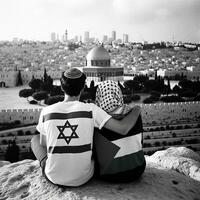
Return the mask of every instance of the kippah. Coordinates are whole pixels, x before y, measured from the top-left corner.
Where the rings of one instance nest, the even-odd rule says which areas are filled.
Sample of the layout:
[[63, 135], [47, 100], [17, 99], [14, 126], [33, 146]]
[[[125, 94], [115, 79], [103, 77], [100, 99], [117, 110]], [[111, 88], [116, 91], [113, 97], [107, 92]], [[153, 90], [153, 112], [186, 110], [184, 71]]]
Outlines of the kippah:
[[64, 72], [64, 76], [67, 78], [72, 79], [76, 79], [81, 77], [82, 76], [82, 72], [76, 68], [70, 68], [70, 69]]

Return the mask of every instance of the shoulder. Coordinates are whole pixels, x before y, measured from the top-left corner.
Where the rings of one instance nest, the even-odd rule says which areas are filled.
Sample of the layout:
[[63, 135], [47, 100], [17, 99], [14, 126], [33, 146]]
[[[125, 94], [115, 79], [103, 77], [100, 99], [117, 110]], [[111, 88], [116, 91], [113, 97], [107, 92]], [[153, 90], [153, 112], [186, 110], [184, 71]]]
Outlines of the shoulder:
[[88, 103], [80, 102], [79, 104], [84, 107], [89, 109], [92, 110], [96, 108], [99, 108], [96, 104], [92, 103]]
[[41, 110], [41, 114], [44, 114], [52, 111], [53, 110], [54, 110], [59, 107], [61, 106], [61, 102], [59, 102], [45, 107]]

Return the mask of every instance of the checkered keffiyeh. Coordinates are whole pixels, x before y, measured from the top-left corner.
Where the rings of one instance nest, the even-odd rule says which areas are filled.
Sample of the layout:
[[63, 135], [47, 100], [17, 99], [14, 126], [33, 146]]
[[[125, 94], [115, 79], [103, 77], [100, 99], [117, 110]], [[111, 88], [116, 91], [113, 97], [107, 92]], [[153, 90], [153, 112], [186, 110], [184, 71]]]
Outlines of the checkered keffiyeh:
[[95, 101], [96, 105], [103, 109], [104, 111], [108, 112], [108, 113], [113, 111], [118, 108], [124, 105], [124, 103], [122, 93], [120, 87], [119, 87], [117, 82], [109, 80], [107, 81], [101, 82], [98, 86], [96, 94], [96, 98]]

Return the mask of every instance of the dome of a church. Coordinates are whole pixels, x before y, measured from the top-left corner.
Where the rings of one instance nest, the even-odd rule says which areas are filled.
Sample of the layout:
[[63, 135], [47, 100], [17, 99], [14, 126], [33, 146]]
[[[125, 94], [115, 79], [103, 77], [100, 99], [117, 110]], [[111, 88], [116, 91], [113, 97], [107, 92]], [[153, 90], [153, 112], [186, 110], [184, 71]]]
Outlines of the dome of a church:
[[86, 58], [88, 60], [110, 60], [110, 58], [109, 54], [106, 49], [102, 46], [99, 46], [95, 47], [91, 50], [90, 51], [87, 55]]

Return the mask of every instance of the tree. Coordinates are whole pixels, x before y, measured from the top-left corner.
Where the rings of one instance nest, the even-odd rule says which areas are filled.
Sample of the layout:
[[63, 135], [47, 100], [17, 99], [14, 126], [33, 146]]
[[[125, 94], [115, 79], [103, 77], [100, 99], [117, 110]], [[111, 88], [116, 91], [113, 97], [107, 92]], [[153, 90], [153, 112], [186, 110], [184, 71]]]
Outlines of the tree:
[[51, 76], [48, 76], [46, 71], [46, 67], [44, 70], [43, 81], [41, 84], [41, 86], [40, 86], [43, 91], [47, 91], [50, 92], [53, 86], [53, 78], [52, 80]]
[[193, 97], [193, 101], [200, 101], [200, 94], [198, 95], [194, 98]]
[[33, 96], [31, 95], [35, 92], [34, 91], [33, 89], [24, 89], [19, 91], [19, 96], [22, 97], [27, 98], [28, 103], [29, 102], [28, 97]]
[[39, 103], [43, 100], [47, 98], [48, 98], [48, 93], [45, 91], [38, 91], [40, 92], [36, 92], [32, 94], [32, 96], [35, 100], [39, 101]]
[[177, 85], [175, 85], [172, 90], [173, 92], [178, 94], [181, 90], [181, 88]]
[[149, 80], [144, 83], [145, 89], [148, 91], [152, 91], [152, 90], [156, 91], [163, 92], [165, 87], [164, 83], [164, 79], [163, 79], [159, 77], [158, 76], [157, 80]]
[[123, 90], [125, 89], [124, 86], [119, 82], [121, 81], [118, 81], [118, 85], [120, 88], [123, 94]]
[[154, 80], [149, 80], [144, 83], [145, 88], [149, 91], [156, 90], [158, 83], [158, 81]]
[[148, 104], [149, 103], [156, 103], [154, 102], [159, 101], [159, 97], [157, 96], [151, 95], [151, 96], [144, 99], [143, 102], [144, 103]]
[[48, 77], [46, 70], [46, 68], [44, 68], [44, 70], [43, 81], [46, 82]]
[[95, 100], [96, 92], [98, 86], [95, 86], [93, 79], [90, 83], [90, 86], [89, 90], [91, 97], [92, 100]]
[[50, 92], [50, 96], [64, 95], [64, 93], [61, 89], [61, 86], [56, 86], [54, 84]]
[[152, 91], [151, 94], [151, 96], [155, 96], [159, 98], [160, 98], [161, 94], [160, 92], [156, 91]]
[[187, 98], [196, 97], [197, 93], [195, 92], [190, 91], [192, 90], [186, 90], [181, 92], [180, 91], [179, 96], [184, 97], [189, 97]]
[[91, 92], [89, 91], [84, 91], [81, 93], [80, 100], [80, 101], [84, 102], [88, 100], [92, 100]]
[[157, 70], [155, 70], [155, 80], [157, 80]]
[[17, 131], [17, 135], [20, 136], [24, 135], [24, 132], [22, 130], [18, 130], [20, 131]]
[[35, 105], [39, 103], [35, 100], [32, 100], [28, 102], [33, 105]]
[[194, 82], [193, 83], [193, 90], [194, 92], [198, 92], [199, 94], [200, 90], [200, 81], [198, 80]]
[[131, 95], [124, 95], [123, 98], [125, 104], [131, 103], [132, 101]]
[[185, 79], [180, 81], [179, 81], [178, 85], [184, 90], [187, 89], [191, 89], [193, 85], [193, 82], [189, 80]]
[[64, 100], [64, 96], [62, 95], [59, 95], [55, 96], [51, 96], [46, 99], [45, 103], [48, 105], [52, 105], [53, 104]]
[[49, 92], [52, 90], [53, 86], [53, 80], [50, 76], [46, 76], [44, 81], [42, 82], [40, 87], [41, 89], [41, 90]]
[[9, 144], [7, 148], [5, 156], [5, 160], [10, 161], [11, 163], [19, 161], [19, 146], [17, 145], [16, 144], [15, 138], [13, 141], [9, 141]]
[[31, 135], [31, 130], [30, 132], [29, 130], [25, 132], [25, 135]]
[[154, 102], [155, 102], [159, 101], [159, 97], [154, 95], [151, 95], [149, 98]]
[[132, 101], [136, 101], [140, 100], [140, 96], [135, 94], [136, 95], [132, 95], [131, 97]]
[[181, 80], [182, 79], [181, 75], [177, 74], [175, 74], [174, 79], [177, 80]]
[[144, 75], [137, 75], [139, 76], [135, 76], [133, 80], [140, 82], [143, 86], [145, 82], [149, 80], [149, 77]]
[[128, 80], [124, 82], [124, 84], [125, 88], [129, 88], [131, 90], [132, 94], [132, 96], [134, 91], [139, 91], [141, 89], [141, 85], [140, 85], [139, 81], [132, 80]]
[[93, 79], [90, 83], [90, 88], [94, 88], [95, 86], [94, 81]]
[[42, 82], [43, 81], [39, 79], [35, 79], [34, 76], [31, 81], [30, 81], [28, 85], [35, 91], [39, 89], [40, 89]]
[[178, 96], [173, 95], [171, 96], [165, 96], [160, 98], [161, 101], [166, 102], [184, 102], [184, 98], [183, 100], [182, 98]]
[[23, 85], [21, 74], [21, 73], [20, 69], [17, 76], [16, 86], [20, 86]]
[[171, 92], [170, 81], [169, 77], [168, 79], [167, 77], [167, 82], [166, 91], [167, 95]]

